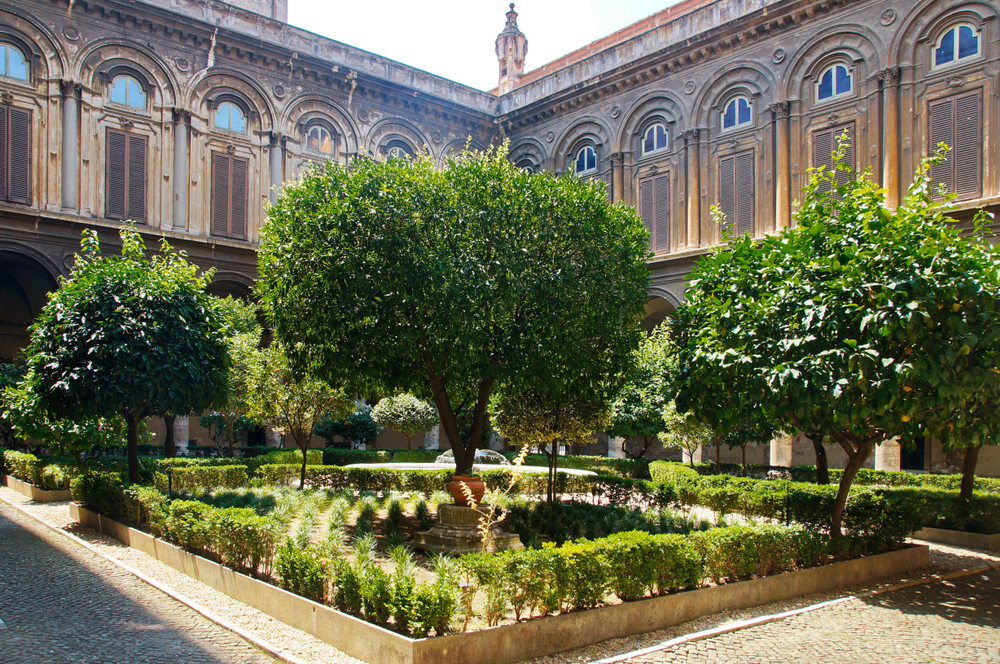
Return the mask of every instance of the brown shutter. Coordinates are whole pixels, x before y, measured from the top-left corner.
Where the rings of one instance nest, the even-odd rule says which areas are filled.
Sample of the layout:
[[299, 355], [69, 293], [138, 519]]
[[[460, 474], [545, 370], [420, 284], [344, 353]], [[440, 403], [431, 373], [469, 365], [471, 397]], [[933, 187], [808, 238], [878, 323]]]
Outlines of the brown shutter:
[[736, 217], [735, 224], [736, 232], [740, 234], [753, 232], [754, 194], [754, 154], [752, 149], [735, 155], [736, 205], [735, 203]]
[[8, 107], [9, 123], [7, 136], [8, 154], [8, 173], [7, 200], [17, 203], [30, 204], [31, 200], [30, 170], [31, 156], [31, 111], [16, 108]]
[[736, 212], [736, 158], [733, 154], [719, 159], [719, 207], [725, 218], [724, 227], [735, 232]]
[[[850, 170], [846, 171], [838, 170], [836, 174], [838, 185], [845, 185], [850, 182], [853, 176], [855, 165], [855, 142], [854, 123], [837, 127], [832, 130], [834, 134], [832, 138], [835, 147], [841, 139], [846, 128], [849, 144], [845, 150], [841, 163], [849, 166]], [[831, 168], [833, 167], [831, 155]]]
[[6, 201], [8, 188], [8, 153], [9, 153], [7, 140], [8, 132], [8, 107], [4, 106], [0, 106], [0, 200]]
[[212, 188], [211, 233], [217, 236], [227, 236], [229, 231], [230, 189], [230, 166], [231, 158], [227, 155], [213, 152], [212, 159]]
[[656, 177], [653, 181], [655, 216], [655, 247], [657, 253], [670, 252], [670, 213], [669, 194], [670, 178], [669, 174]]
[[645, 227], [649, 234], [649, 244], [652, 251], [655, 247], [655, 215], [653, 189], [653, 181], [651, 177], [640, 181], [640, 212], [644, 222]]
[[127, 209], [126, 214], [127, 218], [136, 221], [146, 221], [145, 201], [146, 187], [146, 137], [135, 135], [128, 135], [127, 176], [126, 180], [127, 190]]
[[110, 219], [117, 219], [122, 220], [126, 218], [127, 172], [127, 136], [122, 132], [107, 129], [106, 134], [106, 217]]
[[[825, 165], [825, 172], [830, 173], [833, 169], [833, 153], [843, 134], [846, 130], [849, 144], [846, 148], [841, 163], [850, 166], [850, 171], [836, 171], [836, 179], [839, 185], [843, 185], [850, 181], [855, 167], [855, 140], [854, 123], [848, 124], [813, 132], [813, 167], [818, 168]], [[820, 192], [828, 191], [830, 187], [828, 183], [824, 182], [819, 187]]]
[[982, 99], [982, 89], [970, 93], [959, 95], [955, 98], [955, 124], [953, 152], [954, 174], [953, 173], [954, 191], [958, 197], [964, 199], [981, 197], [982, 145], [982, 123], [981, 119]]
[[[949, 97], [929, 104], [929, 132], [930, 154], [935, 151], [940, 143], [944, 143], [950, 147], [954, 146], [953, 126], [954, 128], [953, 98]], [[948, 191], [954, 191], [953, 172], [954, 155], [949, 151], [944, 162], [932, 166], [931, 171], [932, 184], [933, 190], [937, 191], [939, 185], [943, 185]]]
[[234, 157], [231, 161], [231, 183], [230, 198], [231, 202], [230, 227], [230, 236], [236, 238], [246, 238], [246, 230], [247, 190], [248, 160]]

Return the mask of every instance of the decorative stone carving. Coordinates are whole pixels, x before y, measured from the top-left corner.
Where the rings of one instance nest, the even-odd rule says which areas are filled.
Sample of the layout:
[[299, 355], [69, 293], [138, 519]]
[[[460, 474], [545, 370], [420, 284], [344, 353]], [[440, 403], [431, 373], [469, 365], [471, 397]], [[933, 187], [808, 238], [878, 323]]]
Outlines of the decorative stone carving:
[[[440, 552], [457, 555], [482, 551], [482, 542], [479, 527], [480, 512], [469, 507], [462, 507], [455, 505], [440, 505], [438, 512], [438, 522], [428, 531], [416, 533], [411, 545], [427, 552]], [[490, 531], [485, 551], [492, 553], [500, 550], [515, 549], [524, 549], [518, 535], [504, 532], [499, 525], [494, 525]]]
[[231, 155], [235, 154], [236, 148], [235, 144], [230, 143], [225, 146], [225, 149], [226, 153]]
[[8, 105], [13, 102], [13, 96], [11, 92], [6, 90], [2, 90], [4, 91], [0, 91], [0, 104]]
[[896, 12], [890, 8], [882, 12], [880, 19], [880, 23], [884, 26], [888, 26], [892, 24], [896, 19]]
[[788, 117], [790, 114], [790, 102], [786, 100], [772, 103], [768, 106], [768, 110], [774, 113], [775, 117]]
[[285, 87], [280, 83], [275, 83], [272, 87], [272, 91], [275, 96], [280, 99], [285, 97], [286, 91]]
[[555, 137], [554, 132], [550, 131], [549, 131], [546, 136], [546, 141], [547, 143], [551, 143], [553, 142]]
[[182, 57], [177, 57], [179, 58], [175, 58], [174, 63], [175, 67], [180, 71], [185, 73], [189, 71], [191, 67], [190, 63], [187, 59]]
[[442, 142], [443, 138], [442, 134], [438, 131], [434, 131], [431, 136], [432, 141], [436, 144], [440, 144]]
[[694, 93], [696, 88], [696, 83], [692, 80], [688, 80], [684, 86], [684, 90], [685, 94], [690, 95]]
[[888, 68], [877, 73], [877, 78], [885, 85], [894, 85], [898, 84], [900, 77], [900, 68]]
[[66, 39], [74, 42], [80, 40], [80, 34], [77, 28], [73, 26], [65, 26], [62, 31], [63, 34]]
[[359, 107], [356, 112], [356, 114], [359, 120], [364, 123], [368, 123], [369, 118], [368, 110], [363, 107]]
[[123, 130], [127, 132], [131, 131], [134, 127], [134, 123], [131, 119], [124, 117], [119, 119]]
[[621, 110], [619, 106], [615, 105], [611, 110], [610, 114], [611, 118], [615, 119], [619, 117], [621, 113]]
[[956, 88], [964, 86], [965, 82], [965, 78], [961, 76], [955, 76], [950, 78], [946, 81], [946, 85], [950, 88]]
[[786, 56], [784, 49], [778, 47], [773, 53], [771, 58], [773, 63], [778, 64], [782, 63], [785, 60]]
[[680, 136], [689, 142], [698, 142], [699, 130], [696, 128], [692, 128], [681, 132]]

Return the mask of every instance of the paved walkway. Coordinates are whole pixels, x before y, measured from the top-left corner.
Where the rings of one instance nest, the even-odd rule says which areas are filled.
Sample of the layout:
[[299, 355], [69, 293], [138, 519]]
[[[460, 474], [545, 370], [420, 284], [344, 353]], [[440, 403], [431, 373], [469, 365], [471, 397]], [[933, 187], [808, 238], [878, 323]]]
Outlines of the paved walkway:
[[75, 663], [126, 664], [139, 663], [172, 664], [272, 664], [277, 661], [234, 634], [222, 628], [116, 566], [0, 503], [0, 661], [4, 664], [54, 664]]
[[772, 623], [686, 644], [628, 660], [632, 664], [679, 662], [694, 664], [820, 663], [824, 664], [969, 663], [1000, 663], [1000, 570], [948, 581], [930, 583], [841, 603]]

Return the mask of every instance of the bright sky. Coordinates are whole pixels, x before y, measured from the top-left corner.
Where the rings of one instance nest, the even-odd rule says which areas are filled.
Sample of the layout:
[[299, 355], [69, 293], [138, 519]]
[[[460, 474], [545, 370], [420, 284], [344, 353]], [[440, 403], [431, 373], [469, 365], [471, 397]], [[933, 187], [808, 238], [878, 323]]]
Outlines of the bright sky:
[[[498, 66], [494, 50], [496, 37], [504, 27], [509, 0], [430, 0], [423, 2], [396, 0], [354, 0], [347, 2], [324, 0], [289, 0], [289, 23], [316, 33], [482, 90], [494, 88], [498, 81]], [[526, 70], [531, 70], [678, 2], [674, 0], [515, 0], [519, 27], [528, 39]]]

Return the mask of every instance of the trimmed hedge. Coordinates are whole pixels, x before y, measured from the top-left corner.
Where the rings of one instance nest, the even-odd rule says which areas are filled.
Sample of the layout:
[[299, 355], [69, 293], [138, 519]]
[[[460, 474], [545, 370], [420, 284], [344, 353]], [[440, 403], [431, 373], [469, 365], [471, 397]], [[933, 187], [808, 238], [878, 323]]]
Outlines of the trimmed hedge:
[[[169, 470], [170, 475], [169, 486], [176, 491], [186, 490], [191, 492], [208, 489], [221, 488], [233, 489], [242, 487], [248, 484], [249, 479], [246, 467], [241, 465], [213, 465], [211, 466], [195, 466], [175, 467]], [[162, 472], [157, 479], [157, 487], [161, 490], [165, 489]]]

